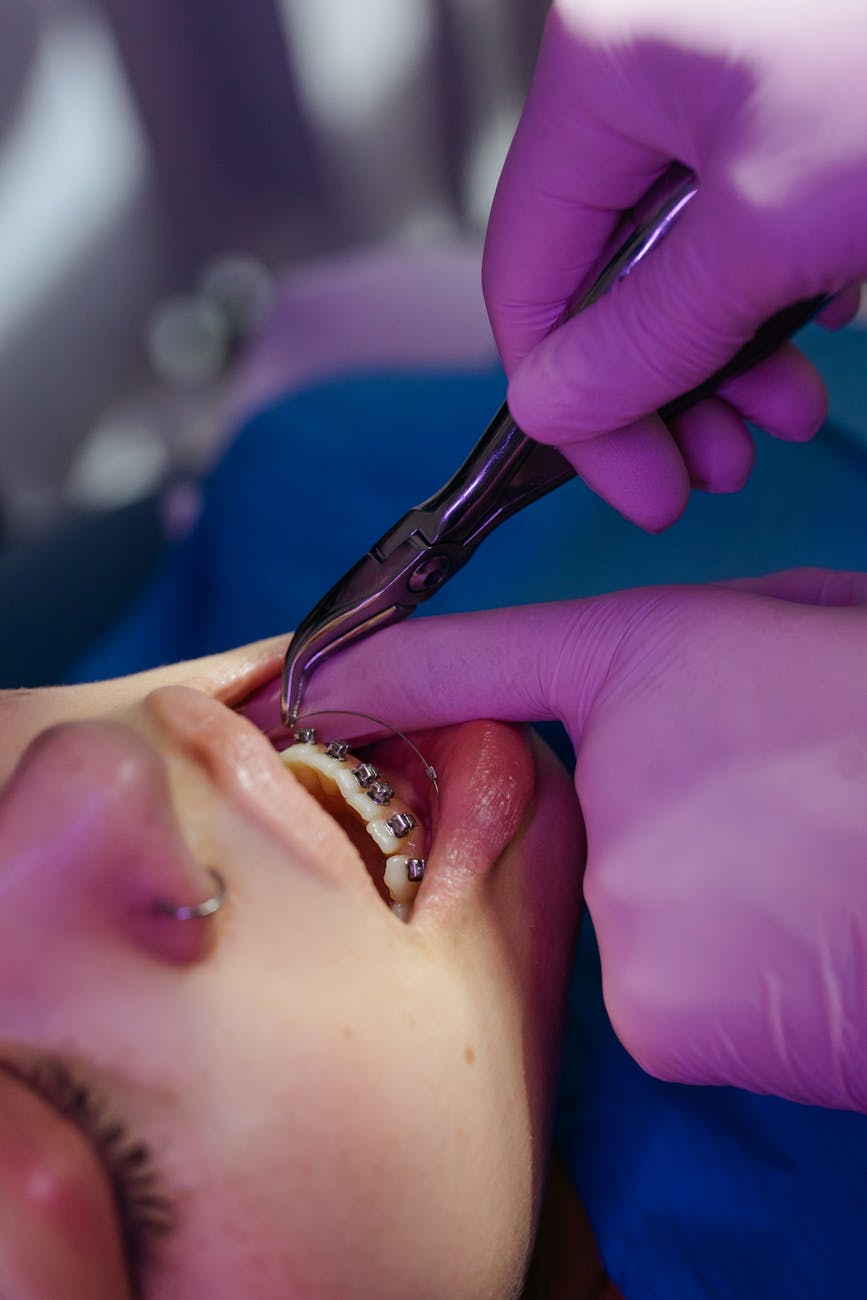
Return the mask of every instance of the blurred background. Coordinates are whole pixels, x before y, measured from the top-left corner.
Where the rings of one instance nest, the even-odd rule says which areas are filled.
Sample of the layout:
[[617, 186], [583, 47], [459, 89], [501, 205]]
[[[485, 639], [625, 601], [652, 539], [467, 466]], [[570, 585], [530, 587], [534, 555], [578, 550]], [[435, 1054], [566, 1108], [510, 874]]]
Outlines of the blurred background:
[[[251, 413], [316, 377], [399, 364], [483, 369], [496, 360], [478, 285], [482, 238], [497, 178], [529, 85], [549, 0], [0, 0], [0, 687], [59, 681], [79, 652], [112, 625], [142, 590], [171, 540], [189, 531], [201, 503], [198, 484]], [[811, 345], [831, 389], [831, 417], [861, 430], [867, 403], [864, 318], [859, 338]]]
[[[231, 422], [245, 413], [228, 393], [236, 360], [273, 305], [287, 272], [341, 251], [378, 245], [426, 248], [469, 240], [476, 258], [495, 184], [531, 75], [548, 0], [0, 0], [0, 589], [6, 633], [0, 660], [0, 685], [52, 679], [65, 653], [55, 630], [74, 588], [78, 640], [98, 630], [145, 577], [167, 532], [182, 531], [195, 511], [194, 477], [216, 456]], [[95, 550], [101, 555], [91, 622], [81, 610], [81, 579]], [[37, 587], [52, 607], [50, 617], [33, 603]]]
[[37, 536], [66, 512], [122, 505], [139, 497], [170, 471], [195, 465], [207, 455], [214, 391], [284, 268], [337, 250], [375, 242], [428, 243], [483, 231], [496, 178], [529, 81], [547, 2], [541, 0], [0, 0], [0, 501], [5, 545]]

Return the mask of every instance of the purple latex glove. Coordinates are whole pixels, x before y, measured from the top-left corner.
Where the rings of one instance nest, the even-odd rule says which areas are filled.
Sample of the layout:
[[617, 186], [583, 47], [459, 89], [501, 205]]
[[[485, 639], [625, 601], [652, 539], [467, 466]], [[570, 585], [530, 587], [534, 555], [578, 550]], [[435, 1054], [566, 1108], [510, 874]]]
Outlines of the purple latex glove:
[[576, 782], [589, 843], [584, 892], [599, 937], [606, 1004], [618, 1036], [643, 1067], [662, 1078], [693, 1083], [725, 1083], [823, 1105], [867, 1110], [867, 576], [809, 570], [717, 586], [645, 589], [575, 602], [414, 620], [379, 633], [318, 669], [311, 679], [306, 706], [360, 709], [407, 728], [479, 718], [564, 721], [578, 752]]
[[[745, 419], [782, 438], [801, 441], [819, 430], [827, 400], [819, 374], [792, 344], [666, 427], [653, 411], [712, 375], [777, 309], [802, 299], [836, 291], [867, 274], [867, 152], [863, 65], [867, 20], [861, 0], [794, 0], [783, 9], [746, 0], [706, 5], [693, 0], [554, 0], [530, 94], [494, 200], [485, 250], [484, 281], [488, 310], [510, 382], [508, 400], [515, 419], [530, 436], [559, 446], [590, 486], [627, 516], [650, 530], [665, 527], [682, 512], [691, 486], [717, 492], [738, 490], [750, 473], [754, 452]], [[622, 213], [634, 204], [674, 159], [686, 164], [699, 179], [699, 191], [665, 240], [599, 303], [551, 334], [566, 304], [588, 277]], [[823, 323], [833, 327], [847, 321], [857, 308], [857, 288], [850, 286], [826, 310]]]

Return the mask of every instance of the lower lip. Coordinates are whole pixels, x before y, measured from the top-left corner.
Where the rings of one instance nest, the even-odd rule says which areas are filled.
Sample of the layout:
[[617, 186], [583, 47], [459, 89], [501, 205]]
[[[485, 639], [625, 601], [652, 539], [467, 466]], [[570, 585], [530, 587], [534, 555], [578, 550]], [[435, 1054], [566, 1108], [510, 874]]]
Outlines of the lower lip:
[[[354, 750], [383, 770], [408, 805], [424, 815], [433, 833], [433, 845], [428, 853], [425, 880], [412, 908], [415, 919], [466, 893], [474, 880], [487, 874], [517, 833], [535, 789], [535, 764], [524, 727], [488, 720], [474, 720], [465, 723], [413, 733], [410, 738], [425, 762], [413, 755], [405, 740], [392, 736], [369, 745], [354, 745]], [[282, 728], [265, 732], [276, 748], [283, 748], [288, 734]], [[432, 766], [437, 774], [438, 799], [433, 799], [425, 764]], [[273, 721], [273, 710], [260, 719], [245, 706], [241, 711], [254, 722]], [[335, 713], [327, 722], [358, 721]]]
[[[439, 800], [433, 819], [435, 825], [434, 842], [428, 855], [425, 882], [416, 899], [413, 916], [420, 916], [467, 892], [474, 880], [487, 874], [519, 830], [535, 788], [535, 767], [525, 728], [501, 722], [478, 720], [414, 734], [412, 740], [439, 774]], [[189, 733], [197, 749], [210, 748], [210, 762], [220, 770], [223, 782], [248, 802], [252, 799], [262, 812], [267, 803], [272, 820], [282, 821], [280, 808], [271, 805], [286, 795], [283, 782], [276, 782], [273, 764], [253, 761], [260, 751], [243, 740], [250, 733], [229, 709], [196, 695], [186, 711], [176, 697], [166, 703], [166, 709], [158, 708], [171, 731]], [[429, 798], [420, 761], [408, 782], [420, 811]], [[150, 697], [151, 706], [156, 708], [161, 691]], [[262, 760], [268, 751], [263, 738]], [[244, 770], [235, 771], [238, 762]]]
[[535, 789], [535, 765], [524, 728], [485, 719], [413, 735], [412, 740], [438, 772], [440, 795], [434, 843], [429, 856], [425, 882], [414, 905], [414, 916], [419, 917], [464, 893], [480, 877], [485, 877], [517, 833]]

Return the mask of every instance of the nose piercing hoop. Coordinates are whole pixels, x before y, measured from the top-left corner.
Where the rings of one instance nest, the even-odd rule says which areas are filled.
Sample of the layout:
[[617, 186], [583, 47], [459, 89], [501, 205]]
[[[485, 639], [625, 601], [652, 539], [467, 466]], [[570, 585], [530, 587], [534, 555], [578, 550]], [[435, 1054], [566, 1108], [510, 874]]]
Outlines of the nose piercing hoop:
[[215, 869], [208, 867], [206, 869], [216, 885], [216, 892], [205, 900], [195, 905], [184, 905], [178, 906], [162, 901], [158, 903], [158, 910], [163, 914], [181, 921], [193, 920], [205, 918], [214, 914], [222, 907], [226, 899], [227, 889], [226, 883], [222, 875]]

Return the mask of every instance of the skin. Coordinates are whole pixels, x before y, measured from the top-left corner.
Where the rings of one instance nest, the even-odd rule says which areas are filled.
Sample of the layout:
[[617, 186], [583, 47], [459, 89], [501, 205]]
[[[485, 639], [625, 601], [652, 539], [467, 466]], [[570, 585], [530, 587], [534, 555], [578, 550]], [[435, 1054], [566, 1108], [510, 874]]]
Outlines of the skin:
[[[0, 1058], [18, 1068], [59, 1056], [153, 1154], [161, 1191], [176, 1205], [177, 1227], [156, 1249], [140, 1280], [144, 1296], [170, 1300], [206, 1295], [211, 1300], [353, 1297], [505, 1300], [520, 1293], [541, 1204], [564, 994], [580, 899], [582, 851], [572, 783], [545, 749], [512, 726], [474, 722], [432, 738], [442, 779], [440, 816], [421, 907], [408, 926], [391, 916], [345, 833], [283, 767], [263, 735], [229, 708], [277, 671], [285, 641], [271, 641], [217, 657], [101, 685], [0, 695], [0, 918]], [[90, 1141], [18, 1078], [0, 1070], [0, 1297], [117, 1300], [135, 1293], [128, 1284], [108, 1182]], [[192, 903], [214, 893], [205, 866], [217, 868], [228, 882], [228, 904], [208, 921], [182, 922], [158, 912], [157, 902]]]

